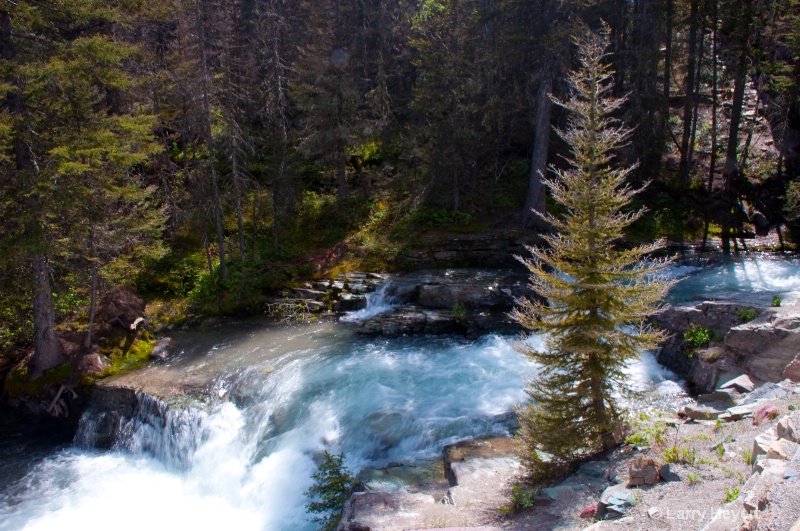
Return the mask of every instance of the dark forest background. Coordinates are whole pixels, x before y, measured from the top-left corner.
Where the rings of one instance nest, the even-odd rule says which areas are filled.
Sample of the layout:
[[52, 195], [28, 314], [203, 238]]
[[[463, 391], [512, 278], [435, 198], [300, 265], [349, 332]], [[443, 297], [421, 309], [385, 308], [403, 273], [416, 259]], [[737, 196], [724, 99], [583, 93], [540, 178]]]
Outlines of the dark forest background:
[[565, 73], [576, 65], [573, 35], [609, 24], [616, 96], [628, 96], [618, 119], [636, 132], [617, 158], [621, 164], [639, 163], [632, 185], [650, 184], [634, 206], [650, 209], [628, 234], [631, 241], [661, 237], [704, 246], [713, 237], [727, 254], [747, 246], [750, 236], [777, 231], [781, 245], [800, 238], [800, 91], [800, 3], [796, 0], [247, 0], [145, 1], [42, 0], [5, 2], [0, 7], [0, 350], [16, 352], [58, 350], [55, 324], [66, 320], [85, 333], [89, 349], [98, 297], [123, 284], [176, 312], [258, 311], [270, 291], [334, 265], [339, 270], [392, 269], [425, 232], [479, 232], [502, 228], [533, 232], [544, 229], [530, 211], [552, 209], [540, 179], [550, 165], [561, 165], [566, 146], [553, 129], [566, 124], [566, 113], [550, 99], [566, 97]]

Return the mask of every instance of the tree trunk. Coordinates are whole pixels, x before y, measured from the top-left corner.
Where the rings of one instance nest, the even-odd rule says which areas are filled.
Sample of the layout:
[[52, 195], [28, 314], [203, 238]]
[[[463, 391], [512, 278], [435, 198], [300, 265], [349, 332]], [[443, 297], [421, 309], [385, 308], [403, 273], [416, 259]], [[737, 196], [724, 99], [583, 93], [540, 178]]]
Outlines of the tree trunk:
[[215, 149], [213, 140], [212, 123], [210, 104], [209, 86], [210, 82], [205, 49], [205, 27], [202, 20], [200, 4], [201, 0], [195, 0], [198, 37], [198, 46], [200, 54], [202, 74], [204, 126], [207, 145], [209, 153], [215, 215], [216, 232], [220, 262], [220, 278], [224, 281], [228, 278], [225, 253], [224, 236], [222, 222], [222, 212], [217, 175]]
[[242, 188], [238, 166], [238, 156], [236, 143], [234, 142], [232, 157], [232, 172], [236, 196], [237, 227], [238, 233], [239, 254], [242, 262], [244, 262], [246, 258], [245, 251], [245, 241], [242, 206]]
[[97, 295], [98, 273], [95, 239], [94, 238], [94, 230], [90, 228], [89, 241], [90, 246], [91, 274], [91, 290], [88, 325], [84, 341], [84, 346], [87, 350], [91, 349], [93, 329], [95, 319]]
[[531, 172], [529, 178], [529, 187], [523, 211], [523, 228], [534, 226], [545, 229], [547, 224], [536, 213], [543, 215], [546, 211], [546, 187], [544, 183], [547, 172], [547, 158], [549, 147], [552, 102], [550, 96], [553, 84], [554, 57], [550, 54], [545, 61], [541, 73], [541, 77], [536, 96], [535, 109], [535, 115], [536, 123], [534, 133], [534, 146], [531, 161]]
[[34, 279], [32, 305], [34, 320], [34, 352], [31, 362], [31, 379], [37, 379], [45, 370], [55, 367], [63, 362], [62, 348], [55, 331], [55, 311], [50, 282], [50, 270], [46, 256], [42, 251], [32, 262], [31, 267]]
[[672, 60], [673, 25], [674, 7], [674, 0], [667, 0], [665, 47], [664, 74], [663, 88], [664, 94], [664, 100], [663, 119], [665, 127], [669, 127], [670, 107], [671, 78]]
[[690, 8], [688, 50], [687, 71], [683, 118], [683, 132], [681, 142], [680, 179], [681, 189], [687, 190], [691, 176], [690, 144], [694, 110], [695, 92], [696, 59], [699, 0], [692, 0]]

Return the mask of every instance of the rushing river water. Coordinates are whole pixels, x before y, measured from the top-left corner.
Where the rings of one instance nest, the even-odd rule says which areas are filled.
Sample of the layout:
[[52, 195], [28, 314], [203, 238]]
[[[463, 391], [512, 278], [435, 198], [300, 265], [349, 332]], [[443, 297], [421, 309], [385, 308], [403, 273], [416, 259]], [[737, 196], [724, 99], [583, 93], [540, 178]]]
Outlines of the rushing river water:
[[[107, 529], [196, 529], [278, 530], [313, 529], [304, 510], [306, 491], [320, 451], [345, 452], [351, 471], [397, 463], [420, 464], [440, 454], [442, 445], [469, 437], [507, 433], [507, 412], [524, 398], [524, 378], [535, 373], [535, 366], [513, 349], [508, 338], [492, 335], [473, 341], [455, 337], [362, 338], [353, 333], [353, 324], [323, 323], [287, 328], [252, 320], [174, 335], [179, 353], [167, 364], [151, 367], [148, 379], [211, 386], [217, 399], [207, 408], [171, 409], [166, 424], [137, 419], [125, 425], [126, 438], [115, 451], [97, 451], [80, 444], [48, 448], [15, 446], [17, 454], [0, 457], [0, 471], [11, 471], [0, 483], [0, 530]], [[702, 269], [675, 269], [675, 274], [692, 274], [671, 296], [677, 302], [698, 296], [746, 296], [796, 298], [800, 285], [798, 261], [753, 260]], [[647, 353], [628, 370], [651, 401], [677, 400], [683, 392], [672, 376]], [[163, 414], [164, 404], [152, 400], [153, 413]], [[386, 304], [386, 299], [374, 298], [372, 305]], [[85, 418], [84, 429], [94, 420]]]

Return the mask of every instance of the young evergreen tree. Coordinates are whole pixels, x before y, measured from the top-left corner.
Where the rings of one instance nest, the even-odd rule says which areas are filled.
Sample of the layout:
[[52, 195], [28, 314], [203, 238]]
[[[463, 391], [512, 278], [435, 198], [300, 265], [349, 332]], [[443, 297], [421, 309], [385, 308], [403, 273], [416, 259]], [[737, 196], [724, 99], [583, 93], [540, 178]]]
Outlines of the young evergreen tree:
[[541, 479], [590, 454], [612, 446], [621, 415], [616, 395], [631, 391], [624, 371], [626, 363], [657, 343], [662, 334], [644, 324], [645, 317], [656, 309], [671, 283], [654, 276], [669, 260], [652, 260], [647, 257], [664, 246], [662, 241], [630, 248], [616, 247], [626, 227], [642, 215], [643, 211], [625, 212], [632, 198], [638, 191], [625, 184], [634, 167], [614, 168], [615, 153], [626, 143], [630, 132], [611, 118], [625, 100], [612, 97], [611, 70], [604, 62], [607, 37], [591, 34], [576, 40], [581, 67], [568, 76], [573, 96], [567, 101], [553, 101], [571, 113], [570, 125], [557, 133], [571, 148], [568, 169], [553, 169], [557, 178], [546, 181], [554, 199], [560, 205], [563, 217], [545, 215], [545, 219], [557, 232], [545, 237], [549, 246], [529, 249], [534, 259], [517, 258], [531, 271], [531, 285], [539, 300], [521, 300], [513, 313], [515, 320], [529, 330], [540, 330], [545, 338], [545, 348], [540, 351], [521, 341], [518, 348], [541, 366], [538, 374], [526, 390], [533, 402], [518, 409], [521, 426], [519, 437], [524, 449], [525, 462], [531, 477]]
[[323, 461], [319, 464], [318, 469], [312, 476], [314, 483], [304, 494], [313, 500], [306, 505], [306, 512], [315, 513], [322, 515], [313, 517], [314, 522], [320, 524], [320, 529], [327, 531], [332, 531], [336, 529], [341, 519], [343, 507], [354, 491], [358, 484], [358, 479], [351, 475], [348, 469], [344, 464], [344, 453], [336, 455], [325, 451], [323, 457]]

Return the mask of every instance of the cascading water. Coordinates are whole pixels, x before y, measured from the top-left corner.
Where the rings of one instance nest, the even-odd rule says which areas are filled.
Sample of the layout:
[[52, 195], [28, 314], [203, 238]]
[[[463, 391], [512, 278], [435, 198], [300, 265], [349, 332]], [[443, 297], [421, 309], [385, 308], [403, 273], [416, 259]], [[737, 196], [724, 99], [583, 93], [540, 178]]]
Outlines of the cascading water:
[[346, 314], [339, 319], [343, 322], [351, 322], [356, 323], [364, 321], [382, 313], [389, 311], [397, 304], [395, 297], [391, 295], [391, 284], [387, 282], [374, 291], [366, 294], [366, 307], [360, 310]]
[[[0, 530], [104, 529], [207, 529], [276, 530], [313, 529], [303, 506], [320, 451], [345, 452], [350, 469], [387, 466], [390, 462], [419, 463], [439, 455], [443, 445], [463, 438], [506, 433], [505, 413], [524, 399], [524, 378], [536, 369], [501, 336], [486, 336], [476, 341], [453, 337], [414, 337], [369, 339], [355, 336], [350, 327], [327, 322], [293, 328], [278, 328], [256, 320], [174, 334], [179, 351], [168, 363], [148, 368], [143, 379], [164, 382], [163, 389], [205, 381], [222, 400], [205, 408], [174, 409], [145, 394], [139, 394], [136, 414], [120, 423], [120, 436], [112, 452], [90, 449], [91, 424], [100, 418], [86, 418], [75, 445], [34, 457], [0, 452], [0, 471], [6, 460], [18, 460], [28, 471], [14, 476], [21, 478], [0, 486]], [[627, 369], [640, 389], [649, 393], [649, 401], [663, 407], [683, 394], [672, 375], [646, 354]], [[758, 266], [763, 278], [783, 279], [784, 287], [798, 281], [798, 262], [767, 262]], [[723, 275], [740, 275], [735, 267], [693, 272], [699, 288], [715, 290]], [[369, 307], [379, 308], [380, 294]]]

